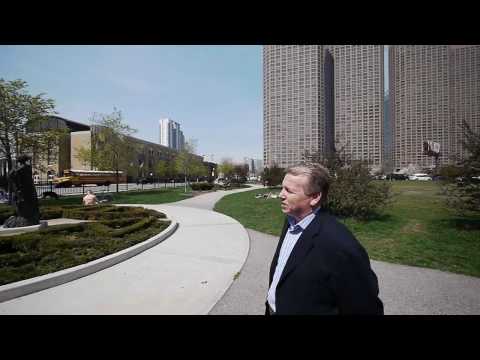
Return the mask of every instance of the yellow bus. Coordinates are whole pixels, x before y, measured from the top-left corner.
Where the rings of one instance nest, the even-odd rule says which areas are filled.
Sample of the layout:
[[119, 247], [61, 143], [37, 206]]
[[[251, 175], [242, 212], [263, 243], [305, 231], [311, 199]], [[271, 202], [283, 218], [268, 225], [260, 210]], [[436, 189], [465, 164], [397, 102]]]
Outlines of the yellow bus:
[[[56, 187], [61, 187], [80, 186], [89, 184], [90, 185], [103, 185], [107, 186], [111, 184], [115, 184], [117, 181], [116, 171], [106, 171], [84, 170], [77, 170], [71, 169], [64, 171], [64, 176], [60, 177], [55, 177], [53, 181]], [[118, 171], [118, 183], [126, 183], [128, 177], [122, 171]]]

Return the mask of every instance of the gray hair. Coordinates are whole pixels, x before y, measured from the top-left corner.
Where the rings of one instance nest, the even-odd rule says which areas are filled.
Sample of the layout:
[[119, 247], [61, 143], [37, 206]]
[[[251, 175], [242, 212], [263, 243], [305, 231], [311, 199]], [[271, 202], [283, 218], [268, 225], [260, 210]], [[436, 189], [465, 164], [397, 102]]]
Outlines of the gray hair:
[[289, 167], [286, 171], [286, 174], [290, 174], [294, 176], [304, 175], [310, 180], [304, 189], [305, 194], [310, 195], [317, 193], [322, 193], [321, 203], [324, 204], [326, 201], [330, 184], [330, 175], [328, 169], [319, 164], [308, 163], [310, 164], [300, 164]]

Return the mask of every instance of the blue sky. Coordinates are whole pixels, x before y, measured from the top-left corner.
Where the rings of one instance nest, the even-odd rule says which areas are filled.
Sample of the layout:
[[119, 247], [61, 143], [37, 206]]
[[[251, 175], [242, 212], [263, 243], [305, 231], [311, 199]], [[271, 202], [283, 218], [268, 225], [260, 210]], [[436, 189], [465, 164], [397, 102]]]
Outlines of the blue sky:
[[[186, 139], [197, 139], [197, 154], [205, 155], [207, 160], [218, 162], [223, 158], [230, 158], [239, 163], [245, 157], [262, 158], [262, 120], [262, 69], [261, 46], [205, 46], [201, 45], [183, 46], [81, 46], [77, 45], [61, 46], [0, 46], [0, 77], [7, 80], [22, 79], [28, 82], [30, 94], [44, 93], [55, 100], [58, 114], [69, 119], [88, 124], [93, 113], [111, 113], [115, 107], [122, 111], [126, 123], [138, 130], [136, 137], [157, 143], [159, 139], [159, 118], [168, 117], [180, 123]], [[387, 73], [385, 79], [385, 89], [389, 88]], [[385, 47], [385, 67], [388, 53]]]
[[136, 137], [157, 143], [159, 139], [159, 119], [167, 116], [180, 123], [186, 139], [197, 139], [197, 153], [218, 162], [227, 156], [235, 161], [242, 161], [244, 157], [262, 158], [262, 69], [261, 46], [99, 46], [51, 46], [39, 45], [34, 46], [0, 46], [0, 77], [6, 80], [23, 79], [29, 84], [28, 91], [34, 95], [43, 92], [55, 101], [58, 115], [89, 125], [93, 113], [111, 113], [114, 107], [122, 111], [126, 123], [138, 130]]

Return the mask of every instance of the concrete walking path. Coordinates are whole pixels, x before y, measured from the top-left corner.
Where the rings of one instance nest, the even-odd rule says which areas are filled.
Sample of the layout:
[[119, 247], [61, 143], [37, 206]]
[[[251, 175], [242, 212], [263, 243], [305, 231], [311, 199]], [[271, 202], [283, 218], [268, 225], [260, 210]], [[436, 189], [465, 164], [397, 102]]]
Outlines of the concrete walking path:
[[[384, 302], [385, 315], [480, 315], [480, 278], [445, 272], [431, 269], [394, 264], [372, 260], [372, 267], [379, 279], [380, 297]], [[264, 304], [268, 288], [268, 277], [269, 269], [278, 241], [278, 237], [247, 229], [250, 239], [250, 251], [249, 256], [239, 276], [223, 297], [210, 312], [211, 315], [263, 315], [265, 310]]]

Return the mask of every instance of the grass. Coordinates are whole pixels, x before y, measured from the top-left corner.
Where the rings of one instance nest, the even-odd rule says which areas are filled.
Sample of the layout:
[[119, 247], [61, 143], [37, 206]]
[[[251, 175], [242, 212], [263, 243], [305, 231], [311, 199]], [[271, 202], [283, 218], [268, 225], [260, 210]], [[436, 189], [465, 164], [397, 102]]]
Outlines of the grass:
[[[391, 184], [395, 195], [393, 203], [378, 219], [363, 222], [348, 218], [342, 220], [364, 246], [372, 259], [400, 264], [425, 267], [480, 277], [480, 216], [460, 217], [446, 207], [439, 183], [414, 181], [398, 181]], [[230, 195], [220, 200], [216, 205], [215, 210], [235, 218], [246, 227], [262, 232], [279, 236], [285, 218], [280, 210], [280, 201], [276, 199], [255, 199], [255, 194], [271, 191], [263, 189]]]
[[[169, 203], [183, 200], [191, 196], [191, 189], [187, 187], [187, 193], [184, 193], [184, 187], [172, 189], [169, 188], [165, 189], [157, 189], [138, 191], [121, 192], [117, 193], [110, 193], [113, 197], [113, 204], [156, 204]], [[44, 200], [39, 200], [40, 206], [44, 205], [48, 206], [53, 205], [68, 205], [81, 204], [84, 195], [78, 196], [64, 196], [57, 200], [52, 199]], [[101, 194], [100, 192], [97, 196]]]
[[262, 232], [278, 236], [283, 225], [284, 218], [280, 208], [280, 201], [276, 199], [255, 198], [255, 194], [262, 194], [272, 192], [279, 193], [280, 190], [272, 190], [267, 188], [252, 191], [248, 191], [229, 195], [224, 197], [215, 204], [214, 210], [232, 217], [239, 221], [244, 226]]
[[31, 278], [86, 263], [132, 246], [148, 239], [164, 230], [171, 223], [167, 221], [160, 221], [165, 215], [154, 211], [136, 207], [117, 207], [105, 205], [87, 207], [75, 206], [65, 206], [63, 217], [67, 215], [71, 218], [96, 220], [96, 222], [53, 226], [35, 232], [12, 236], [0, 237], [0, 285]]

